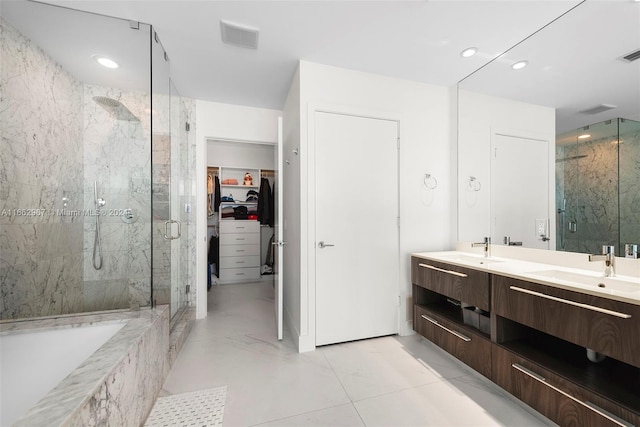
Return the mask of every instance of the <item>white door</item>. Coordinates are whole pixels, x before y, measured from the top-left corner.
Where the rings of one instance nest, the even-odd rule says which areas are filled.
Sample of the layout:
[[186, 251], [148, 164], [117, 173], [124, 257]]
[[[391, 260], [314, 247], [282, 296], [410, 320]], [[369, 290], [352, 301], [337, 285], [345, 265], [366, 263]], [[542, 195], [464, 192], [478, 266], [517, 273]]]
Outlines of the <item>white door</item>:
[[397, 333], [398, 329], [399, 283], [398, 182], [398, 124], [394, 121], [322, 112], [315, 112], [316, 221], [315, 259], [316, 263], [316, 346]]
[[491, 213], [493, 220], [491, 227], [492, 244], [502, 244], [505, 236], [510, 238], [511, 242], [522, 242], [524, 247], [543, 249], [548, 249], [550, 232], [549, 227], [549, 141], [524, 138], [510, 135], [494, 134], [492, 142], [491, 187]]
[[276, 317], [277, 335], [278, 340], [283, 340], [283, 247], [285, 243], [283, 240], [283, 214], [283, 200], [281, 196], [283, 193], [283, 177], [282, 173], [283, 167], [283, 124], [282, 117], [278, 117], [278, 143], [275, 152], [276, 157], [275, 162], [276, 168], [275, 172], [274, 193], [274, 239], [272, 248], [274, 251], [274, 267], [275, 313]]

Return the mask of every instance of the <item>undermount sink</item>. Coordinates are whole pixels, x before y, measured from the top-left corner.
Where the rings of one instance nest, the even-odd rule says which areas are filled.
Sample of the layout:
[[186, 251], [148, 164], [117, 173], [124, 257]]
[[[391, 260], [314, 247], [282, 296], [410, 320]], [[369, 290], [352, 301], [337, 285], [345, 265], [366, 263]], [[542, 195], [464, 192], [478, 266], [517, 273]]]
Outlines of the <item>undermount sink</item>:
[[485, 265], [493, 263], [498, 263], [503, 261], [490, 258], [485, 258], [481, 256], [477, 256], [460, 254], [454, 254], [442, 255], [441, 258], [447, 261], [473, 265]]
[[533, 271], [526, 273], [533, 276], [537, 276], [561, 281], [570, 282], [582, 286], [586, 286], [596, 288], [605, 292], [612, 291], [627, 294], [640, 293], [640, 281], [630, 281], [614, 277], [603, 277], [596, 274], [591, 275], [559, 270], [544, 270], [542, 271]]

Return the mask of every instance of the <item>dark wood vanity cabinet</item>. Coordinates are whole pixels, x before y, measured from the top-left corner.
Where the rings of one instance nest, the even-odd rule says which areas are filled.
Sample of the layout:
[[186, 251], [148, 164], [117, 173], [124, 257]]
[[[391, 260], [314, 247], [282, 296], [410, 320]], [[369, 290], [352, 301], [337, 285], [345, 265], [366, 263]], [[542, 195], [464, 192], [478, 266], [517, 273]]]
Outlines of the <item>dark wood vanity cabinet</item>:
[[414, 329], [426, 338], [487, 377], [491, 378], [491, 344], [489, 334], [464, 323], [465, 306], [476, 307], [488, 311], [490, 303], [489, 282], [489, 275], [484, 272], [449, 264], [412, 257], [412, 271], [414, 314]]
[[[597, 296], [435, 261], [413, 256], [411, 265], [414, 307], [414, 330], [481, 373], [512, 394], [561, 426], [640, 426], [640, 306]], [[490, 312], [491, 322], [490, 334], [479, 331], [463, 322], [464, 304], [473, 304]], [[601, 363], [588, 361], [586, 347], [607, 356]], [[489, 301], [482, 303], [485, 294]]]
[[420, 334], [429, 340], [485, 376], [491, 379], [491, 343], [488, 338], [461, 324], [424, 307], [416, 304], [414, 312], [414, 329]]
[[453, 299], [481, 309], [490, 312], [489, 274], [485, 272], [450, 264], [428, 260], [416, 257], [412, 257], [411, 275], [413, 284], [417, 285]]
[[[604, 395], [610, 392], [616, 393], [616, 385], [610, 386], [603, 384], [601, 389], [596, 392], [567, 379], [542, 365], [509, 350], [497, 344], [493, 344], [492, 365], [493, 381], [510, 393], [529, 405], [548, 418], [562, 426], [574, 426], [578, 427], [589, 426], [611, 426], [640, 425], [640, 416], [620, 403]], [[633, 400], [634, 396], [627, 394], [626, 398]]]
[[572, 291], [496, 275], [492, 275], [492, 291], [494, 314], [528, 326], [551, 335], [606, 355], [640, 368], [640, 306]]

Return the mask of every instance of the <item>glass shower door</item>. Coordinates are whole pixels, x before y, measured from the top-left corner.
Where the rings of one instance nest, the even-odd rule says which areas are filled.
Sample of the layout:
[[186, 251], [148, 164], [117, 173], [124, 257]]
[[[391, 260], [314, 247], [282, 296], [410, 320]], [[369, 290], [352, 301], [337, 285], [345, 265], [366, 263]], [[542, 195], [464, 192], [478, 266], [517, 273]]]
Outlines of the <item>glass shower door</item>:
[[[186, 104], [186, 100], [181, 97], [175, 85], [171, 82], [171, 155], [170, 198], [171, 220], [177, 222], [179, 238], [171, 239], [171, 313], [172, 317], [189, 305], [189, 296], [192, 271], [190, 267], [193, 255], [192, 251], [195, 241], [189, 237], [193, 230], [192, 221], [192, 197], [194, 193], [192, 187], [192, 173], [194, 166], [191, 162], [189, 138], [190, 126], [189, 109]], [[172, 234], [175, 238], [175, 229]], [[173, 222], [171, 227], [176, 227]]]

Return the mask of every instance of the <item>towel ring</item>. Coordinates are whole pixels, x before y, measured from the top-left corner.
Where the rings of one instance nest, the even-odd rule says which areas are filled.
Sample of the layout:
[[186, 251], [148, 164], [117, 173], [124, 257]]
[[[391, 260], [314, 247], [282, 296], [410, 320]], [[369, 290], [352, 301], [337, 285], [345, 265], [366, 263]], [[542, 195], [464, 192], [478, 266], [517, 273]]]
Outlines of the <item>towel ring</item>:
[[476, 177], [472, 176], [469, 176], [468, 183], [469, 188], [474, 191], [480, 191], [481, 187], [481, 185], [480, 181], [478, 181]]
[[424, 186], [428, 189], [432, 190], [436, 188], [438, 184], [436, 178], [432, 176], [432, 175], [428, 173], [424, 175], [423, 182]]

